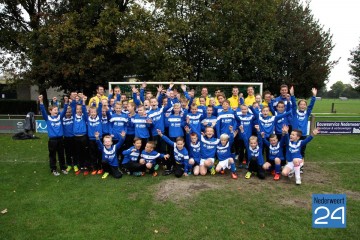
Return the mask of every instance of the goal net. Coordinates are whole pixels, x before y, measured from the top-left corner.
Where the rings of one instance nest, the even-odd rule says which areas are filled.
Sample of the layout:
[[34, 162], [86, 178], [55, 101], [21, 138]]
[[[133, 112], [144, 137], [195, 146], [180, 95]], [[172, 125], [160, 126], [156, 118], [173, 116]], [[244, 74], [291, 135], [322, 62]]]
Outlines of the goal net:
[[[170, 84], [175, 83], [173, 88], [177, 89], [179, 93], [182, 93], [181, 86], [183, 84], [187, 86], [188, 91], [194, 88], [195, 92], [195, 97], [200, 97], [202, 88], [205, 87], [208, 89], [209, 97], [215, 97], [215, 90], [219, 89], [225, 94], [226, 98], [232, 97], [232, 89], [235, 85], [239, 89], [239, 93], [243, 93], [244, 97], [248, 96], [247, 95], [247, 88], [251, 85], [254, 89], [255, 94], [263, 94], [263, 82], [146, 82], [147, 86], [146, 87], [146, 91], [150, 91], [153, 93], [157, 93], [157, 86], [162, 85], [166, 90]], [[130, 81], [126, 82], [108, 82], [108, 89], [110, 90], [119, 85], [121, 92], [126, 94], [128, 98], [132, 98], [132, 93], [131, 89], [133, 85], [137, 88], [140, 88], [143, 82], [136, 81]]]

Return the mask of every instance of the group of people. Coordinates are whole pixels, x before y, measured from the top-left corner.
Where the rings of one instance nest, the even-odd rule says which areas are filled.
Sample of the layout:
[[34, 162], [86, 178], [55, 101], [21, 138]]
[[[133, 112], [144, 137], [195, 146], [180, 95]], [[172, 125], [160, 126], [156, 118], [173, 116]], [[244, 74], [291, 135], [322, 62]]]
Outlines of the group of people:
[[115, 178], [121, 178], [124, 172], [138, 177], [147, 174], [158, 175], [158, 170], [162, 166], [164, 175], [173, 174], [177, 177], [193, 175], [224, 174], [229, 170], [233, 179], [238, 179], [237, 167], [248, 169], [244, 176], [247, 180], [254, 174], [261, 179], [265, 178], [267, 172], [272, 174], [274, 180], [279, 180], [281, 175], [291, 177], [295, 174], [296, 184], [301, 184], [301, 171], [304, 161], [306, 144], [319, 132], [316, 128], [308, 137], [308, 119], [315, 103], [317, 90], [313, 87], [310, 105], [303, 99], [296, 102], [293, 86], [289, 89], [287, 85], [280, 85], [280, 95], [276, 98], [266, 90], [263, 95], [255, 94], [252, 86], [247, 87], [247, 97], [240, 93], [238, 87], [234, 86], [230, 97], [226, 98], [225, 94], [219, 87], [215, 91], [214, 97], [208, 97], [208, 89], [203, 86], [200, 97], [195, 98], [195, 91], [182, 84], [178, 90], [172, 82], [166, 90], [162, 85], [158, 86], [156, 95], [146, 89], [147, 85], [144, 81], [139, 90], [133, 85], [131, 100], [117, 85], [106, 97], [102, 86], [98, 86], [96, 90], [97, 94], [89, 100], [82, 93], [72, 92], [64, 98], [63, 109], [60, 113], [56, 100], [48, 109], [48, 115], [43, 103], [43, 97], [39, 95], [40, 109], [47, 126], [49, 139], [48, 144], [50, 168], [53, 175], [58, 176], [56, 156], [57, 153], [61, 173], [66, 174], [73, 170], [76, 175], [100, 175], [106, 179], [110, 174]]

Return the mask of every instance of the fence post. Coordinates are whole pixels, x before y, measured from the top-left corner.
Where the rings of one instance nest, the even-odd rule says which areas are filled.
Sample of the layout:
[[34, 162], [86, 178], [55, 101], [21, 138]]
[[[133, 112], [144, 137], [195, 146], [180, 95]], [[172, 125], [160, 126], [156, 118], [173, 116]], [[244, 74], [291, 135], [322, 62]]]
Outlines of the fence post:
[[334, 110], [335, 106], [335, 103], [332, 103], [331, 112], [332, 113], [336, 113], [335, 108]]
[[310, 134], [312, 132], [315, 126], [315, 114], [312, 113], [310, 116]]

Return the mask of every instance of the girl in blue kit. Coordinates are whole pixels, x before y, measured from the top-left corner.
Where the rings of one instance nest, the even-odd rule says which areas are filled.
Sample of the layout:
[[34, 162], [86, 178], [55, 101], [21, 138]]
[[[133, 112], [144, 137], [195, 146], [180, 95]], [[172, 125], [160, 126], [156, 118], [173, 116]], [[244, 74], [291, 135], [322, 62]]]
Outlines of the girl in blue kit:
[[214, 137], [214, 129], [211, 127], [206, 127], [204, 135], [201, 135], [200, 142], [200, 163], [199, 168], [200, 174], [204, 176], [205, 175], [207, 174], [208, 169], [211, 169], [211, 174], [213, 175], [215, 174], [214, 161], [216, 150], [217, 145], [219, 144], [220, 140]]
[[[102, 136], [102, 128], [101, 119], [98, 113], [96, 106], [91, 106], [89, 110], [89, 115], [87, 119], [86, 120], [87, 122], [89, 143], [88, 148], [89, 146], [89, 151], [90, 165], [92, 169], [91, 175], [95, 175], [97, 174], [101, 175], [103, 172], [101, 162], [101, 156], [98, 150], [98, 149], [95, 136], [95, 132], [97, 132], [100, 134], [99, 137], [101, 140]], [[103, 106], [99, 102], [99, 109]]]

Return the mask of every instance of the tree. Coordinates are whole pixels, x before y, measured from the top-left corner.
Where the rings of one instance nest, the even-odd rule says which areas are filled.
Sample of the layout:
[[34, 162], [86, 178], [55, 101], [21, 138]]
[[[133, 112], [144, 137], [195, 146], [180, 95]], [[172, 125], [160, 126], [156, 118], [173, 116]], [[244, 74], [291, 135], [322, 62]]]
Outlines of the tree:
[[329, 92], [329, 97], [336, 98], [340, 97], [344, 91], [345, 89], [345, 84], [343, 82], [339, 81], [337, 81], [337, 82], [333, 84], [330, 88], [331, 90]]
[[352, 80], [354, 83], [356, 87], [356, 90], [360, 92], [360, 43], [355, 49], [350, 52], [351, 56], [348, 60], [350, 61], [350, 66], [351, 70], [348, 72], [353, 76]]

